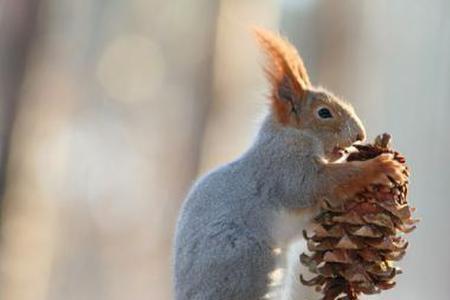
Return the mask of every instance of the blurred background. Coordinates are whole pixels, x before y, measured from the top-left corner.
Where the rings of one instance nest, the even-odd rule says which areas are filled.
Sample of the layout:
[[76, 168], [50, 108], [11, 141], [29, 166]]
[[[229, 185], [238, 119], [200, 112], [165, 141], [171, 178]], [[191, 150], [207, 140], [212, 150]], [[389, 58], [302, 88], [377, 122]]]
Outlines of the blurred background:
[[266, 107], [267, 88], [261, 69], [262, 59], [249, 32], [250, 26], [257, 25], [283, 32], [300, 50], [314, 83], [321, 84], [353, 103], [367, 128], [370, 138], [386, 130], [394, 136], [395, 147], [405, 154], [413, 171], [410, 198], [423, 222], [410, 237], [411, 247], [402, 263], [405, 273], [399, 277], [398, 287], [369, 299], [450, 299], [450, 220], [450, 122], [450, 2], [446, 0], [378, 0], [282, 0], [196, 0], [108, 0], [0, 0], [0, 10], [0, 299], [5, 300], [74, 300], [171, 299], [170, 276], [171, 243], [177, 212], [188, 189], [196, 177], [213, 167], [233, 159], [248, 147]]

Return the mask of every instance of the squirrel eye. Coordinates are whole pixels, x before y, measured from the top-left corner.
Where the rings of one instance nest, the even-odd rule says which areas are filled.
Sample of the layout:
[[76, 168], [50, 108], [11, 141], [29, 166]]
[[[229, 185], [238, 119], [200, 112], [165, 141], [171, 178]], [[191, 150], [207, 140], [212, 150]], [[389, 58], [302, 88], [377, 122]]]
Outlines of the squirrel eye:
[[322, 107], [324, 108], [320, 108], [317, 112], [317, 113], [319, 117], [325, 119], [334, 117], [332, 115], [332, 114], [328, 108]]

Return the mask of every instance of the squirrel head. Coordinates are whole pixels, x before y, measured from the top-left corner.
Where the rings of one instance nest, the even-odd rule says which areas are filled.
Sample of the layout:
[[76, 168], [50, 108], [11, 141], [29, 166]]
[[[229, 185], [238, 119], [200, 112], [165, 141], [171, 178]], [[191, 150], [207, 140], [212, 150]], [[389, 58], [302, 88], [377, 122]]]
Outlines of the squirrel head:
[[324, 89], [312, 86], [307, 72], [303, 62], [295, 47], [284, 38], [271, 32], [258, 28], [253, 30], [257, 40], [268, 58], [265, 70], [268, 79], [271, 85], [271, 116], [283, 126], [295, 128], [313, 134], [322, 144], [325, 155], [332, 157], [341, 149], [349, 146], [355, 142], [364, 140], [366, 136], [365, 130], [353, 107]]

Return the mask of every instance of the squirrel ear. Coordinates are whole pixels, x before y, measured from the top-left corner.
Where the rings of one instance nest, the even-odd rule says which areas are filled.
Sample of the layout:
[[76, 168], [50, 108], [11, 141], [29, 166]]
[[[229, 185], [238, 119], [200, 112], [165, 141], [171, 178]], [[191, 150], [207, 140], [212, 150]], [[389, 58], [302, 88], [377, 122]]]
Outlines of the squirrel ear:
[[278, 35], [266, 30], [259, 28], [254, 28], [253, 31], [256, 39], [268, 58], [268, 63], [265, 68], [266, 75], [270, 82], [272, 87], [272, 103], [279, 120], [283, 123], [287, 122], [291, 112], [296, 112], [295, 102], [301, 101], [305, 96], [305, 92], [311, 85], [306, 69], [302, 60], [294, 46], [285, 39]]

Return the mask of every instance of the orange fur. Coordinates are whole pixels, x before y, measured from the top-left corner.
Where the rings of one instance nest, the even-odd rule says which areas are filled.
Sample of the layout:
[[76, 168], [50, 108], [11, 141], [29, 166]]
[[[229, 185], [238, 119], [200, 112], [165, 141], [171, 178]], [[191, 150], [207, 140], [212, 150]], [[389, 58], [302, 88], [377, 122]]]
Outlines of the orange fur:
[[281, 124], [286, 125], [290, 122], [290, 117], [288, 112], [290, 111], [290, 104], [286, 102], [282, 101], [280, 101], [273, 96], [271, 99], [272, 108], [274, 112], [277, 117], [277, 119]]
[[404, 174], [404, 166], [400, 163], [392, 159], [392, 154], [383, 154], [371, 160], [362, 162], [358, 161], [349, 162], [344, 164], [340, 163], [328, 164], [325, 167], [326, 178], [339, 178], [339, 182], [327, 181], [326, 187], [331, 187], [332, 191], [329, 193], [335, 195], [337, 199], [347, 199], [362, 191], [366, 187], [372, 184], [380, 184], [388, 186], [392, 184], [387, 175], [397, 182], [402, 184], [405, 182], [406, 178]]
[[289, 120], [289, 115], [290, 109], [289, 104], [284, 101], [279, 101], [278, 96], [278, 91], [284, 79], [288, 78], [296, 95], [301, 99], [304, 95], [305, 90], [311, 86], [310, 80], [303, 62], [297, 51], [292, 44], [282, 37], [269, 31], [259, 28], [254, 28], [254, 32], [256, 39], [269, 59], [268, 64], [265, 68], [266, 75], [272, 86], [272, 106], [281, 123], [287, 123]]

